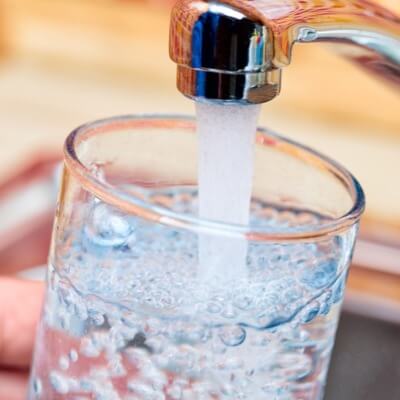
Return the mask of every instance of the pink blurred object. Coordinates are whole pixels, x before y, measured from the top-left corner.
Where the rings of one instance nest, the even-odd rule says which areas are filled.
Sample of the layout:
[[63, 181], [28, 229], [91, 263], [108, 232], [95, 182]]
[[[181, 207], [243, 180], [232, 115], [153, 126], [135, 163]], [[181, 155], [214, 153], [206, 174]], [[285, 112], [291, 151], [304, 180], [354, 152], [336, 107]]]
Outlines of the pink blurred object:
[[46, 263], [57, 196], [58, 186], [57, 176], [58, 172], [59, 157], [51, 156], [39, 156], [7, 180], [0, 183], [0, 275], [15, 273], [26, 268]]

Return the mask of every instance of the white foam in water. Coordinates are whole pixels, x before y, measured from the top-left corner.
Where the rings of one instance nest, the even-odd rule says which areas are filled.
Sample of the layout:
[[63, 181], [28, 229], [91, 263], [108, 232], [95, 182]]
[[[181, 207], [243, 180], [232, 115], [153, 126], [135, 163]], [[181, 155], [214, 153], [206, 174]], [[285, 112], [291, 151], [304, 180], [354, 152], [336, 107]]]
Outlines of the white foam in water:
[[[199, 197], [199, 216], [206, 219], [242, 225], [247, 225], [249, 221], [250, 202], [252, 187], [255, 136], [260, 106], [256, 105], [222, 105], [197, 103], [196, 108], [199, 143], [199, 166], [198, 175]], [[218, 236], [207, 235], [200, 237], [199, 250], [199, 259], [202, 277], [208, 279], [216, 276], [220, 276], [226, 279], [237, 278], [245, 274], [245, 265], [247, 249], [247, 244], [244, 240]]]
[[[76, 228], [60, 231], [56, 244], [57, 252], [52, 256], [48, 271], [48, 295], [40, 330], [31, 382], [30, 400], [49, 400], [57, 398], [95, 398], [99, 400], [154, 399], [208, 399], [277, 400], [314, 399], [323, 386], [342, 298], [355, 230], [328, 238], [320, 246], [315, 243], [266, 244], [249, 243], [245, 278], [225, 285], [198, 279], [196, 254], [198, 250], [196, 235], [189, 231], [172, 229], [168, 226], [127, 215], [101, 201], [80, 205], [82, 214], [87, 215]], [[266, 203], [254, 199], [253, 219], [283, 230], [308, 223], [311, 217], [320, 224], [318, 215], [276, 210]], [[191, 186], [163, 188], [150, 189], [150, 197], [168, 196], [172, 209], [179, 209], [184, 201], [189, 214], [193, 214], [197, 206], [197, 194]], [[224, 250], [234, 244], [228, 240]], [[265, 219], [266, 214], [276, 217]], [[50, 353], [58, 356], [49, 358]]]

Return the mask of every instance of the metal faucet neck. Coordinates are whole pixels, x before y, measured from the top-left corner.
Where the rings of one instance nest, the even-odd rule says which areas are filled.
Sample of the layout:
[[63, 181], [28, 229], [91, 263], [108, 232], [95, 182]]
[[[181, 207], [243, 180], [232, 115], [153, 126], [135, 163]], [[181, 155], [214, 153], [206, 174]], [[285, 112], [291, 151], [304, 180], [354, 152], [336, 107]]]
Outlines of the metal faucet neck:
[[400, 18], [382, 7], [365, 0], [334, 0], [326, 4], [318, 0], [232, 0], [215, 1], [199, 0], [178, 0], [172, 12], [170, 34], [170, 57], [178, 64], [177, 79], [178, 89], [187, 96], [202, 101], [235, 102], [252, 104], [265, 102], [273, 99], [279, 94], [281, 83], [281, 69], [290, 63], [293, 44], [297, 42], [307, 43], [321, 41], [345, 43], [357, 46], [361, 51], [347, 53], [347, 56], [369, 70], [400, 84]]

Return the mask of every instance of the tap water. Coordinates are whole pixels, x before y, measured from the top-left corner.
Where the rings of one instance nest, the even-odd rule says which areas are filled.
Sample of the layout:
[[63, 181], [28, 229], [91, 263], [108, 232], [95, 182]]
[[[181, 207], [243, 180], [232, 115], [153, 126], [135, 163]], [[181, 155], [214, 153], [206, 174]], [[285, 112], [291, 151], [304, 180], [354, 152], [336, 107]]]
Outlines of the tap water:
[[[216, 275], [210, 280], [199, 279], [198, 270], [199, 241], [194, 232], [154, 223], [122, 212], [94, 198], [77, 206], [80, 224], [58, 233], [49, 265], [47, 298], [39, 331], [29, 395], [29, 400], [54, 400], [59, 399], [84, 400], [193, 400], [242, 399], [313, 400], [322, 398], [322, 390], [333, 341], [356, 228], [328, 237], [322, 243], [292, 243], [282, 244], [249, 242], [246, 260], [246, 274]], [[291, 232], [300, 226], [320, 224], [320, 215], [295, 211], [253, 200], [249, 217], [251, 224]], [[170, 209], [193, 215], [197, 213], [197, 192], [190, 186], [169, 188], [145, 188], [144, 193], [149, 200], [160, 195], [168, 199]]]
[[[356, 228], [330, 236], [320, 243], [257, 243], [234, 237], [193, 232], [155, 223], [123, 212], [93, 197], [76, 206], [76, 226], [57, 232], [49, 262], [47, 298], [39, 330], [28, 400], [247, 400], [321, 400]], [[251, 198], [256, 128], [259, 106], [223, 106], [198, 103], [197, 108], [199, 150], [198, 191], [191, 186], [141, 187], [141, 195], [150, 202], [160, 197], [171, 210], [213, 221], [241, 225], [261, 226], [272, 231], [295, 232], [301, 226], [314, 226], [320, 224], [322, 216], [304, 211], [297, 211]]]
[[[225, 105], [197, 102], [196, 108], [198, 143], [198, 162], [199, 216], [204, 219], [247, 226], [249, 222], [249, 215], [253, 173], [255, 136], [260, 105]], [[245, 240], [223, 237], [208, 234], [200, 237], [199, 256], [201, 269], [199, 273], [206, 279], [211, 279], [216, 275], [227, 277], [245, 274], [247, 244]]]

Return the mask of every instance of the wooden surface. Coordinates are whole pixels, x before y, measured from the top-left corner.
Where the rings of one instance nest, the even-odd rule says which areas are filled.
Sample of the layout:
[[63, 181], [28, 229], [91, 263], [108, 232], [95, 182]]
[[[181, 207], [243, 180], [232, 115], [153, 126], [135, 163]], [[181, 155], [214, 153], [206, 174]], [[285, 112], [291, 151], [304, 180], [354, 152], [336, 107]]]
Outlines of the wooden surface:
[[[63, 140], [71, 129], [86, 121], [115, 114], [155, 112], [193, 113], [193, 104], [175, 90], [175, 65], [168, 59], [168, 35], [169, 13], [168, 8], [130, 1], [90, 0], [71, 1], [53, 0], [0, 0], [0, 16], [6, 53], [0, 66], [0, 179], [16, 166], [23, 164], [32, 152], [60, 152]], [[275, 100], [263, 106], [262, 124], [322, 151], [344, 164], [358, 177], [366, 191], [368, 202], [366, 221], [375, 228], [377, 222], [400, 230], [400, 189], [397, 183], [400, 169], [400, 97], [398, 93], [361, 72], [320, 45], [298, 45], [295, 50], [292, 65], [283, 71], [282, 94]], [[396, 0], [391, 6], [399, 7]]]

